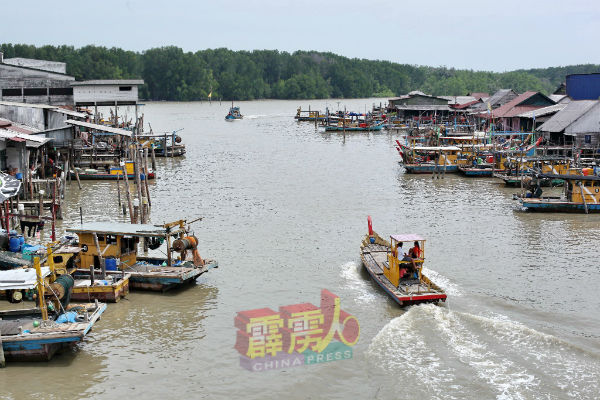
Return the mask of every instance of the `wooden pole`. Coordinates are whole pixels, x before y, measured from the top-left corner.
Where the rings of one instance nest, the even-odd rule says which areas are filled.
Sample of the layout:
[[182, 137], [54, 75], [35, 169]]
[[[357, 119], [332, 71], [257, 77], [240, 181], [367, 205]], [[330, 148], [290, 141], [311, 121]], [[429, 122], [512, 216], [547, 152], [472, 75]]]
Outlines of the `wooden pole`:
[[154, 146], [151, 146], [151, 155], [152, 169], [155, 174], [156, 172], [156, 158], [155, 153]]
[[143, 223], [144, 219], [144, 212], [142, 192], [141, 186], [140, 175], [140, 167], [139, 163], [140, 159], [139, 152], [136, 144], [136, 149], [134, 153], [135, 154], [134, 159], [135, 178], [136, 186], [137, 193], [140, 205], [140, 222]]
[[51, 208], [52, 206], [51, 213], [52, 217], [51, 238], [52, 241], [56, 241], [55, 227], [56, 215], [56, 204], [55, 206], [56, 198], [56, 192], [57, 194], [56, 187], [56, 180], [53, 185], [53, 192], [52, 201]]
[[125, 187], [126, 198], [127, 200], [129, 213], [130, 217], [130, 221], [131, 223], [135, 223], [133, 210], [130, 192], [129, 189], [128, 174], [127, 176], [126, 162], [123, 166], [123, 170]]
[[100, 261], [101, 273], [101, 279], [106, 279], [106, 272], [105, 261], [100, 248], [98, 238], [96, 233], [93, 234], [94, 242], [98, 255], [99, 263]]
[[4, 353], [2, 345], [1, 330], [0, 333], [0, 368], [4, 368], [6, 366]]
[[149, 178], [148, 157], [148, 150], [146, 147], [144, 150], [144, 165], [145, 183], [144, 183], [148, 205], [149, 209], [151, 206], [151, 200], [149, 190], [149, 182], [148, 184]]
[[121, 199], [120, 182], [120, 174], [117, 174], [117, 184], [118, 202], [119, 207], [120, 209], [122, 204]]
[[41, 311], [43, 321], [44, 320], [48, 320], [48, 311], [45, 303], [45, 299], [44, 294], [45, 294], [44, 279], [43, 280], [40, 264], [40, 257], [34, 257], [34, 267], [36, 271], [37, 283], [38, 304]]
[[82, 188], [81, 184], [78, 170], [75, 167], [74, 170], [75, 174], [79, 189], [81, 190]]

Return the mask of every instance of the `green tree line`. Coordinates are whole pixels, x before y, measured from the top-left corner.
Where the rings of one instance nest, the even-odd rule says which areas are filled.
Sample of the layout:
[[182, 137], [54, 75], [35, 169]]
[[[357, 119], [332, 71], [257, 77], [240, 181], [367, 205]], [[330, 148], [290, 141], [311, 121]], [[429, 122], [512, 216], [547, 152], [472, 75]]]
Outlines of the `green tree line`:
[[410, 65], [378, 60], [352, 59], [330, 53], [310, 51], [282, 52], [275, 50], [234, 51], [223, 48], [188, 52], [174, 46], [155, 48], [140, 52], [129, 51], [114, 47], [88, 46], [77, 48], [70, 46], [37, 46], [21, 44], [1, 44], [0, 48], [5, 58], [22, 57], [66, 62], [68, 74], [79, 80], [140, 78], [146, 81], [140, 92], [143, 99], [181, 101], [204, 100], [212, 93], [212, 99], [221, 98], [225, 100], [345, 98], [392, 97], [416, 90], [435, 95], [464, 95], [470, 92], [493, 92], [501, 88], [511, 88], [519, 92], [534, 90], [549, 94], [571, 73], [600, 72], [600, 65], [591, 64], [512, 71], [502, 73]]

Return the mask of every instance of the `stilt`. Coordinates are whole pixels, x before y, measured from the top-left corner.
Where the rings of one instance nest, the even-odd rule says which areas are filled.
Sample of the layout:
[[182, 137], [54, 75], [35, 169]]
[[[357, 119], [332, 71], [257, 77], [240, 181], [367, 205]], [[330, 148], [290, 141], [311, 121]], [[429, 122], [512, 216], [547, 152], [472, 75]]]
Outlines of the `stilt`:
[[4, 368], [6, 366], [5, 363], [5, 358], [2, 343], [1, 331], [0, 333], [0, 368]]

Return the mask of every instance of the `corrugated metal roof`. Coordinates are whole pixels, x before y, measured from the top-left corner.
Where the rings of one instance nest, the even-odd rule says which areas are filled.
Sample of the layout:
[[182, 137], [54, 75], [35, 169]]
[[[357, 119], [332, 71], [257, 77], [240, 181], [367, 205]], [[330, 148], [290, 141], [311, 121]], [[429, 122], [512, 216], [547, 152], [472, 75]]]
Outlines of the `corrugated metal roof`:
[[562, 94], [552, 94], [548, 96], [548, 97], [557, 103], [561, 101], [562, 99], [566, 97], [566, 95]]
[[558, 104], [529, 111], [520, 114], [516, 116], [526, 118], [532, 118], [535, 114], [535, 118], [545, 116], [550, 114], [555, 113], [563, 109], [567, 104], [560, 103]]
[[426, 111], [451, 111], [451, 110], [448, 105], [399, 105], [394, 107], [397, 109], [400, 110]]
[[123, 136], [130, 137], [132, 136], [132, 132], [130, 131], [118, 128], [110, 127], [103, 125], [95, 124], [86, 122], [71, 120], [69, 119], [64, 122], [71, 125], [81, 126], [88, 128], [97, 130], [98, 131], [112, 133]]
[[481, 99], [488, 98], [490, 97], [489, 93], [485, 92], [473, 92], [468, 94], [476, 99]]
[[599, 101], [595, 100], [582, 100], [578, 101], [573, 101], [566, 104], [566, 106], [538, 128], [538, 131], [559, 133], [565, 130], [566, 128], [592, 108]]
[[81, 118], [85, 118], [89, 115], [86, 114], [56, 106], [54, 106], [43, 104], [36, 104], [16, 102], [4, 101], [0, 101], [0, 105], [8, 106], [29, 108], [42, 109], [46, 109], [51, 111], [73, 116]]
[[90, 222], [92, 223], [87, 223], [74, 228], [67, 228], [66, 231], [76, 233], [90, 233], [113, 234], [123, 234], [135, 236], [165, 236], [166, 232], [165, 228], [161, 226], [157, 226], [149, 224], [135, 224], [115, 222]]
[[475, 97], [471, 96], [438, 96], [436, 97], [442, 98], [448, 100], [448, 101], [450, 105], [459, 104], [463, 104], [478, 100]]
[[145, 82], [141, 79], [131, 79], [127, 80], [92, 80], [73, 82], [72, 81], [71, 86], [83, 86], [106, 85], [143, 85]]
[[54, 106], [43, 104], [19, 103], [21, 102], [0, 101], [0, 105], [10, 106], [21, 107], [33, 108], [44, 109], [54, 109], [58, 107]]
[[[522, 102], [526, 100], [536, 94], [538, 92], [532, 91], [527, 91], [501, 106], [494, 110], [493, 109], [493, 113], [494, 117], [508, 117], [508, 113], [515, 107]], [[526, 109], [522, 111], [527, 111]]]
[[485, 111], [487, 109], [487, 105], [490, 104], [492, 108], [496, 107], [507, 102], [503, 100], [508, 96], [513, 95], [518, 95], [511, 89], [501, 89], [496, 92], [483, 103], [476, 108]]

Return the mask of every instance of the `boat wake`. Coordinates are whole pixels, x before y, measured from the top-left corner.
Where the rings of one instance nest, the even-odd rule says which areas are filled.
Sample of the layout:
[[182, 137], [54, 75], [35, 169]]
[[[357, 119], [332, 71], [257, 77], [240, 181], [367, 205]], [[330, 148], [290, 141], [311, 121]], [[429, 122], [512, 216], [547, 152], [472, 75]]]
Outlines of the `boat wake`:
[[367, 303], [375, 300], [376, 296], [373, 292], [373, 288], [368, 280], [361, 276], [360, 271], [362, 267], [359, 263], [352, 261], [353, 262], [348, 262], [342, 265], [340, 274], [346, 281], [349, 288], [356, 293], [355, 300], [362, 303]]
[[457, 297], [463, 297], [464, 293], [460, 286], [453, 282], [448, 278], [444, 276], [433, 270], [423, 267], [422, 271], [424, 275], [428, 277], [431, 281], [440, 287], [445, 291], [448, 296]]
[[380, 393], [380, 398], [430, 398], [459, 399], [463, 398], [540, 399], [563, 397], [584, 398], [595, 398], [600, 391], [600, 356], [580, 349], [559, 338], [539, 332], [501, 316], [492, 318], [454, 311], [433, 305], [423, 305], [410, 308], [406, 313], [388, 323], [372, 340], [367, 353], [368, 362], [374, 367], [376, 378], [382, 378]]
[[268, 115], [264, 115], [258, 114], [260, 115], [247, 115], [243, 117], [246, 119], [255, 119], [263, 117], [265, 117]]

